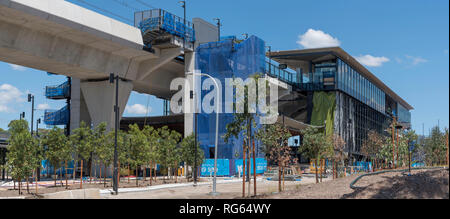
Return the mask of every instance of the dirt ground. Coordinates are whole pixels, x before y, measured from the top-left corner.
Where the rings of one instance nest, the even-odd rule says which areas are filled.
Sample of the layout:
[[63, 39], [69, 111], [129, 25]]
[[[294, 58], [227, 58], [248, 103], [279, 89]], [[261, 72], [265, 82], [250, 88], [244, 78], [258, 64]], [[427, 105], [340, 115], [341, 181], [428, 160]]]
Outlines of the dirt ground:
[[[61, 185], [61, 180], [57, 180], [57, 186], [54, 186], [54, 181], [46, 180], [40, 181], [38, 189], [38, 193], [36, 196], [35, 184], [30, 183], [29, 188], [29, 193], [27, 192], [26, 183], [22, 182], [21, 190], [23, 194], [19, 195], [18, 187], [18, 183], [16, 183], [16, 190], [12, 187], [5, 187], [7, 186], [0, 187], [0, 197], [18, 197], [35, 198], [39, 198], [42, 196], [39, 194], [53, 193], [63, 191], [80, 189], [80, 182], [77, 180], [74, 184], [72, 180], [68, 180], [68, 189], [64, 188], [66, 182], [64, 178]], [[90, 189], [94, 188], [103, 189], [112, 189], [111, 179], [106, 179], [106, 185], [103, 180], [98, 179], [96, 182], [94, 179], [90, 183], [87, 179], [87, 181], [83, 181], [83, 189]], [[119, 184], [120, 188], [136, 188], [136, 182], [135, 178], [130, 178], [130, 180], [122, 177]], [[175, 183], [175, 179], [165, 179], [159, 176], [158, 179], [152, 181], [152, 185], [172, 184]], [[139, 187], [145, 187], [150, 186], [150, 179], [147, 177], [145, 182], [142, 178], [138, 180]], [[179, 177], [177, 180], [177, 183], [185, 183], [188, 181], [184, 178]], [[199, 178], [199, 182], [203, 182], [207, 180]], [[189, 180], [192, 182], [192, 179]]]
[[257, 196], [257, 198], [266, 199], [449, 199], [449, 170], [438, 169], [440, 170], [417, 170], [413, 171], [411, 176], [408, 176], [407, 173], [387, 173], [371, 176], [362, 177], [355, 185], [358, 189], [354, 190], [349, 187], [350, 183], [359, 176], [356, 175], [329, 181], [319, 184], [313, 184], [302, 186], [290, 191], [286, 191], [279, 194]]

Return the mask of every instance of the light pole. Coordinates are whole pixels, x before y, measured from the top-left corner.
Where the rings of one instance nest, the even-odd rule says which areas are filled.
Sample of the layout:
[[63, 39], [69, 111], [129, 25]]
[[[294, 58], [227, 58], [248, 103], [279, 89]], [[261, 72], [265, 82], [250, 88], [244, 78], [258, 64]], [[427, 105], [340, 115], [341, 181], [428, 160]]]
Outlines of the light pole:
[[33, 135], [33, 128], [34, 112], [34, 95], [30, 94], [28, 94], [28, 102], [31, 102], [32, 104], [31, 119], [31, 126], [30, 131], [31, 129], [31, 135]]
[[118, 193], [118, 183], [117, 179], [118, 173], [118, 158], [117, 143], [118, 139], [119, 113], [118, 98], [119, 92], [118, 94], [119, 86], [119, 76], [115, 76], [114, 73], [111, 73], [109, 79], [111, 84], [115, 83], [116, 87], [115, 92], [115, 104], [114, 108], [115, 116], [115, 129], [114, 150], [114, 161], [113, 184], [113, 190], [116, 196]]
[[184, 10], [184, 23], [183, 21], [184, 27], [184, 32], [183, 36], [184, 34], [183, 41], [183, 49], [185, 49], [186, 45], [185, 47], [186, 41], [186, 1], [181, 1], [177, 2], [182, 4], [181, 6]]
[[[39, 130], [38, 132], [39, 128], [39, 124], [41, 123], [41, 118], [39, 118], [36, 122], [36, 135], [37, 139], [39, 136], [38, 134]], [[40, 165], [41, 167], [40, 163], [37, 168], [37, 174], [36, 178], [37, 176], [37, 181], [40, 181]]]
[[39, 118], [36, 122], [36, 136], [38, 136], [39, 125], [41, 122], [41, 118]]
[[220, 41], [221, 33], [221, 19], [219, 18], [215, 18], [213, 19], [217, 22], [218, 32], [218, 41]]
[[[216, 126], [215, 145], [214, 164], [214, 168], [213, 187], [213, 191], [209, 194], [213, 195], [217, 195], [219, 194], [216, 189], [217, 179], [217, 167], [218, 147], [218, 138], [219, 120], [220, 100], [220, 90], [219, 86], [216, 81], [213, 77], [207, 74], [203, 73], [197, 73], [193, 72], [195, 73], [189, 73], [186, 75], [191, 75], [196, 76], [194, 75], [210, 77], [214, 83], [217, 90], [217, 99], [215, 100], [216, 106]], [[195, 86], [194, 88], [194, 94], [195, 92]], [[197, 148], [197, 144], [195, 147]], [[197, 104], [196, 102], [195, 105]]]
[[271, 73], [271, 64], [272, 66], [271, 61], [271, 46], [266, 46], [267, 49], [268, 47], [269, 59], [269, 76]]

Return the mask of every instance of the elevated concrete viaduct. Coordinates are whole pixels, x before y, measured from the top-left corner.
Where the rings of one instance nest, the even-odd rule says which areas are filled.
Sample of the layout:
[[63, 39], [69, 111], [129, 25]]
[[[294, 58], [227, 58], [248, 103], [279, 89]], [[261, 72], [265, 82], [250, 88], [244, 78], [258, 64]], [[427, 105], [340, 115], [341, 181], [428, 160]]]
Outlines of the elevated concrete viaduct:
[[[153, 48], [154, 52], [143, 51], [144, 44], [140, 29], [102, 15], [71, 3], [61, 0], [0, 0], [0, 60], [6, 62], [53, 73], [73, 77], [72, 83], [71, 128], [76, 128], [82, 120], [95, 125], [106, 121], [111, 128], [114, 121], [113, 108], [115, 97], [114, 87], [107, 79], [110, 73], [114, 73], [127, 80], [120, 83], [120, 101], [121, 116], [132, 91], [154, 95], [161, 98], [170, 98], [172, 93], [169, 89], [170, 82], [177, 77], [184, 77], [185, 72], [193, 69], [193, 45], [188, 46], [185, 51], [180, 45], [173, 48]], [[198, 18], [193, 21], [196, 28], [196, 43], [208, 42], [217, 40], [217, 28], [213, 25]], [[179, 61], [174, 58], [184, 54], [184, 61]], [[192, 116], [186, 115], [189, 122]]]

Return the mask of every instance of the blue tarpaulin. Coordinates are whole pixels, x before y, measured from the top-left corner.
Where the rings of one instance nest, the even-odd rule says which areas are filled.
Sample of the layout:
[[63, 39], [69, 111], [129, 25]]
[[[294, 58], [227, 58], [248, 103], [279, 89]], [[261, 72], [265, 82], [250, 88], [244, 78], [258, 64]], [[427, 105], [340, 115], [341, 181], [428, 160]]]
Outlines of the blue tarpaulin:
[[[229, 176], [230, 174], [230, 160], [226, 159], [218, 159], [217, 162], [217, 176]], [[210, 176], [214, 175], [214, 159], [205, 159], [201, 167], [201, 176]]]
[[[256, 174], [262, 174], [266, 171], [267, 167], [267, 161], [263, 158], [256, 158]], [[241, 174], [242, 174], [243, 163], [243, 159], [236, 159], [235, 162], [235, 169], [236, 173], [239, 173], [239, 169]], [[253, 159], [251, 159], [250, 162], [251, 170], [251, 174], [253, 174], [254, 168], [253, 163]]]

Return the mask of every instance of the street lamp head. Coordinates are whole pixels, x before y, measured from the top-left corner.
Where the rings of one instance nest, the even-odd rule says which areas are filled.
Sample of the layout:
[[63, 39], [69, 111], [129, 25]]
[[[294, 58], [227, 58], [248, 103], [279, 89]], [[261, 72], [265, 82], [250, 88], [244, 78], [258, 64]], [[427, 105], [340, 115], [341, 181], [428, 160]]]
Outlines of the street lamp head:
[[182, 6], [181, 7], [185, 8], [186, 4], [186, 2], [184, 1], [180, 1], [177, 3], [182, 3]]
[[112, 85], [114, 82], [114, 73], [110, 73], [109, 80]]

